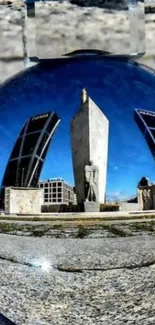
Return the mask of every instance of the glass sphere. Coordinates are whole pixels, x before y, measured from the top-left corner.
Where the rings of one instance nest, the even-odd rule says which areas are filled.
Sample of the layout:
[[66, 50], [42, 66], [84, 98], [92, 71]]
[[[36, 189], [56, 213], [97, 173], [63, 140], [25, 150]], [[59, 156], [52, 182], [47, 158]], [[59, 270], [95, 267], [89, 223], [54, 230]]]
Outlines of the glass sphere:
[[154, 71], [146, 67], [122, 57], [106, 56], [101, 58], [91, 57], [86, 57], [44, 61], [16, 75], [0, 86], [0, 116], [1, 162], [0, 169], [1, 181], [11, 151], [18, 135], [25, 120], [33, 115], [51, 111], [55, 111], [60, 117], [61, 121], [52, 140], [41, 175], [41, 179], [46, 179], [56, 177], [61, 177], [71, 184], [74, 184], [72, 165], [70, 129], [70, 123], [73, 117], [80, 107], [80, 101], [81, 91], [84, 87], [91, 98], [105, 114], [109, 121], [109, 137], [108, 156], [107, 187], [106, 191], [108, 199], [127, 198], [135, 195], [138, 182], [143, 176], [148, 177], [151, 181], [155, 181], [155, 165], [153, 157], [145, 140], [144, 136], [140, 131], [134, 119], [134, 112], [135, 108], [145, 110], [154, 111], [155, 95], [155, 76]]

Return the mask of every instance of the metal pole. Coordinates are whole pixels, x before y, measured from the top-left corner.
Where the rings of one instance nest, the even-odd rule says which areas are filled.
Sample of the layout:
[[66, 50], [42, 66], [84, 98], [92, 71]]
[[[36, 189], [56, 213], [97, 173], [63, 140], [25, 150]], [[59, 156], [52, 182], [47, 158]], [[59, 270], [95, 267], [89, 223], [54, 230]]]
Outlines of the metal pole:
[[24, 184], [24, 168], [22, 168], [22, 172], [21, 183], [22, 188]]

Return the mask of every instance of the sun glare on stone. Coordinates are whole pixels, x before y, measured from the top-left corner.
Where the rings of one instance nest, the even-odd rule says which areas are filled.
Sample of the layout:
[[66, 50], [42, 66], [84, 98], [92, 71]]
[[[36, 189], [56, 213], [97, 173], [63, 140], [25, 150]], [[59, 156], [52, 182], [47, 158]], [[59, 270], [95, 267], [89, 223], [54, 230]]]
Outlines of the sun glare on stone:
[[52, 267], [49, 261], [47, 260], [38, 260], [40, 259], [36, 260], [33, 262], [33, 266], [37, 268], [39, 268], [44, 272], [48, 272]]
[[42, 261], [41, 263], [41, 267], [42, 271], [48, 272], [50, 270], [51, 266], [50, 262], [48, 261]]

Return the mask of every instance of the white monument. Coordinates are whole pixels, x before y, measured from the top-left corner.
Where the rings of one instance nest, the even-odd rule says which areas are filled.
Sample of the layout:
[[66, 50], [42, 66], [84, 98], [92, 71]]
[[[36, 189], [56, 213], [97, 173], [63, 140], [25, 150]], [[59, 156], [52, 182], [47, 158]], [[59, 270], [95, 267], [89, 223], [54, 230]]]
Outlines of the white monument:
[[108, 142], [109, 128], [109, 122], [103, 113], [92, 100], [93, 99], [89, 98], [85, 89], [83, 89], [81, 99], [81, 105], [80, 109], [75, 116], [71, 122], [71, 136], [72, 154], [74, 175], [76, 192], [77, 196], [77, 203], [79, 204], [88, 201], [88, 192], [86, 195], [86, 171], [91, 170], [95, 168], [97, 177], [96, 179], [97, 184], [91, 186], [89, 191], [96, 191], [96, 195], [94, 199], [91, 198], [94, 196], [90, 195], [89, 201], [99, 202], [100, 204], [105, 202], [106, 179], [107, 175]]

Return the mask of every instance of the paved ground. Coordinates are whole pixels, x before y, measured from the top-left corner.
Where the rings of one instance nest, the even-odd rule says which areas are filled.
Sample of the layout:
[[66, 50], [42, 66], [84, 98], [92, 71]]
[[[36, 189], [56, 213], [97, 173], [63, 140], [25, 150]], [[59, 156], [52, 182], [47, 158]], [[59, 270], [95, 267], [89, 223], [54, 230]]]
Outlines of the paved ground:
[[[150, 266], [145, 268], [139, 266], [135, 269], [128, 269], [129, 265], [142, 264], [146, 261], [154, 259], [155, 243], [155, 237], [143, 236], [134, 238], [100, 239], [66, 239], [52, 239], [30, 238], [5, 235], [0, 235], [0, 256], [12, 259], [17, 262], [15, 263], [3, 260], [0, 261], [0, 286], [1, 290], [0, 303], [0, 310], [18, 324], [35, 325], [60, 324], [110, 324], [118, 325], [129, 324], [147, 324], [155, 324], [154, 273], [154, 266]], [[58, 271], [55, 267], [60, 264], [90, 269], [99, 267], [108, 269], [105, 271], [85, 271], [82, 273], [71, 273]], [[51, 269], [47, 273], [41, 269], [20, 264], [21, 263], [40, 261], [41, 259], [51, 262]], [[123, 267], [123, 269], [117, 269], [117, 267]]]
[[155, 216], [154, 218], [133, 218], [135, 217], [128, 219], [119, 219], [121, 220], [113, 219], [106, 220], [102, 219], [101, 220], [97, 219], [90, 219], [92, 218], [79, 220], [78, 219], [74, 220], [75, 219], [69, 220], [60, 220], [57, 218], [53, 220], [38, 221], [32, 220], [8, 220], [0, 219], [0, 223], [23, 225], [26, 224], [37, 226], [35, 225], [52, 225], [50, 226], [57, 225], [77, 225], [83, 223], [81, 224], [87, 225], [96, 224], [94, 225], [101, 224], [119, 224], [142, 223], [147, 223], [152, 222], [155, 220]]

